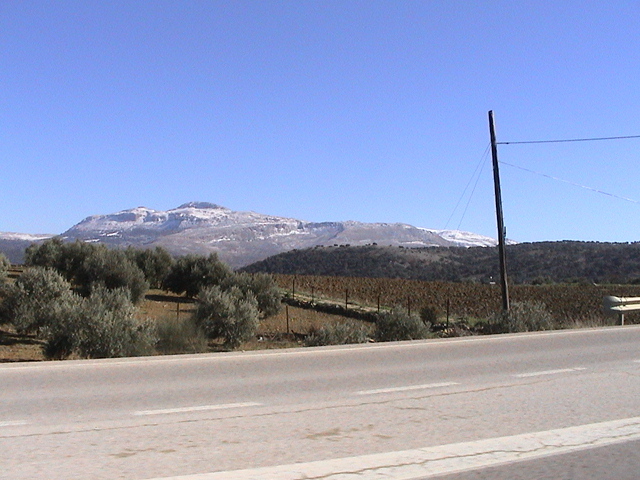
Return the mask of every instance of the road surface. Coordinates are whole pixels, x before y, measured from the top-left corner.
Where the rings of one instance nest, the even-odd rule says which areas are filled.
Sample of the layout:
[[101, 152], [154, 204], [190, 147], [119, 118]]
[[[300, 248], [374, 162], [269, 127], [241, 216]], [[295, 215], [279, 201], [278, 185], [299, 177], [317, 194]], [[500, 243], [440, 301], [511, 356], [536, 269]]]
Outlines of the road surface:
[[597, 468], [621, 478], [640, 470], [638, 451], [640, 436], [640, 326], [610, 328], [293, 350], [143, 358], [8, 364], [0, 366], [0, 479], [159, 479], [204, 480], [225, 479], [380, 478], [513, 479], [528, 472], [527, 478], [585, 478]]

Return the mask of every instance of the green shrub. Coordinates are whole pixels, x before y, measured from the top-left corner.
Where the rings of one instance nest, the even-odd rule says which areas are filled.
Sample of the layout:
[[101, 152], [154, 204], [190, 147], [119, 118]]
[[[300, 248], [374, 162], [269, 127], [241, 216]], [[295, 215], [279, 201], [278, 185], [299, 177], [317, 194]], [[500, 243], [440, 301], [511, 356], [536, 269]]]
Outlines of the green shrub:
[[499, 331], [512, 333], [523, 332], [549, 330], [554, 328], [555, 324], [553, 317], [542, 302], [534, 301], [526, 301], [524, 302], [513, 302], [510, 306], [508, 313], [502, 312], [498, 314], [494, 317], [493, 322]]
[[399, 306], [388, 312], [384, 312], [378, 315], [376, 322], [375, 333], [375, 339], [378, 341], [390, 341], [413, 340], [427, 338], [429, 335], [429, 330], [422, 320], [416, 316], [411, 316], [402, 311]]
[[48, 268], [34, 267], [25, 270], [12, 285], [7, 285], [4, 290], [4, 300], [2, 304], [1, 316], [5, 322], [12, 323], [19, 333], [37, 333], [48, 325], [63, 312], [71, 310], [79, 304], [79, 298], [71, 291], [71, 285], [57, 272]]
[[166, 354], [189, 353], [197, 353], [206, 352], [208, 348], [208, 344], [207, 339], [204, 333], [196, 324], [193, 318], [178, 319], [165, 317], [157, 320], [157, 338], [156, 349], [159, 353]]
[[145, 355], [151, 353], [157, 340], [155, 326], [152, 322], [139, 320], [136, 316], [136, 309], [130, 299], [129, 291], [125, 289], [110, 290], [102, 286], [94, 289], [90, 297], [83, 298], [78, 306], [66, 314], [55, 316], [46, 330], [44, 352], [48, 358], [65, 358], [73, 353], [84, 358], [106, 358]]
[[237, 286], [225, 291], [218, 286], [204, 288], [198, 296], [198, 303], [194, 317], [197, 325], [201, 328], [209, 338], [223, 338], [225, 345], [230, 348], [237, 348], [241, 343], [250, 339], [255, 335], [259, 322], [259, 313], [257, 301], [252, 293], [245, 294]]
[[318, 329], [312, 329], [305, 341], [305, 346], [314, 346], [337, 345], [362, 343], [366, 343], [369, 339], [369, 329], [361, 323], [352, 321], [345, 321], [347, 322], [336, 323], [332, 325], [325, 325]]

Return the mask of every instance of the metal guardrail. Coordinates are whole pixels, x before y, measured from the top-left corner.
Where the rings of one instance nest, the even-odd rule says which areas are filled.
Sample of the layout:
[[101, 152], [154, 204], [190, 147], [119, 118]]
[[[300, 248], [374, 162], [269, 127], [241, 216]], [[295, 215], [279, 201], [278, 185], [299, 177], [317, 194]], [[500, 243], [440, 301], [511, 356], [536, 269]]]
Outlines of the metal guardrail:
[[603, 299], [603, 308], [606, 313], [619, 315], [621, 325], [624, 325], [624, 317], [625, 313], [640, 311], [640, 297], [627, 297], [605, 296]]

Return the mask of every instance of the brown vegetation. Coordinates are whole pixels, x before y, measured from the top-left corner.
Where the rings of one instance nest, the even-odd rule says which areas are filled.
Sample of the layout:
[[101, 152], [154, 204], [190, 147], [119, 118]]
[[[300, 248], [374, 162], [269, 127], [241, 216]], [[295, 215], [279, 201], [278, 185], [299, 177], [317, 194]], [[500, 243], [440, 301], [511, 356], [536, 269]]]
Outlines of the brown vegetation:
[[[442, 316], [446, 314], [448, 304], [450, 316], [486, 319], [501, 309], [501, 293], [499, 285], [472, 283], [461, 283], [396, 279], [297, 275], [274, 275], [279, 286], [290, 295], [304, 296], [306, 298], [314, 297], [315, 301], [322, 299], [333, 299], [334, 303], [344, 305], [346, 300], [354, 309], [358, 304], [377, 309], [378, 305], [384, 308], [400, 305], [416, 313], [425, 306], [434, 307]], [[602, 312], [602, 300], [605, 295], [626, 296], [640, 296], [640, 285], [550, 284], [552, 285], [511, 285], [510, 290], [510, 299], [515, 302], [539, 302], [545, 305], [551, 314], [567, 321], [574, 321], [586, 318], [600, 317], [603, 323], [606, 321]], [[633, 315], [629, 315], [629, 321], [634, 321]]]

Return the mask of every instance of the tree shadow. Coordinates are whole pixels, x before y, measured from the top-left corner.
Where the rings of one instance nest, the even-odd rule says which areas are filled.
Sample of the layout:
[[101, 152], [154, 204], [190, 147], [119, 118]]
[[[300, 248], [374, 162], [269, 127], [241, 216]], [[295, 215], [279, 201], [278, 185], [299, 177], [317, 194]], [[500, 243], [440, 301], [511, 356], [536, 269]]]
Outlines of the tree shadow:
[[19, 344], [26, 345], [42, 345], [43, 342], [35, 337], [35, 335], [29, 334], [20, 334], [0, 329], [0, 345], [7, 346], [11, 346]]
[[191, 304], [195, 303], [195, 300], [191, 298], [174, 296], [173, 295], [159, 294], [148, 294], [144, 297], [149, 301], [164, 302], [168, 302], [184, 304]]

